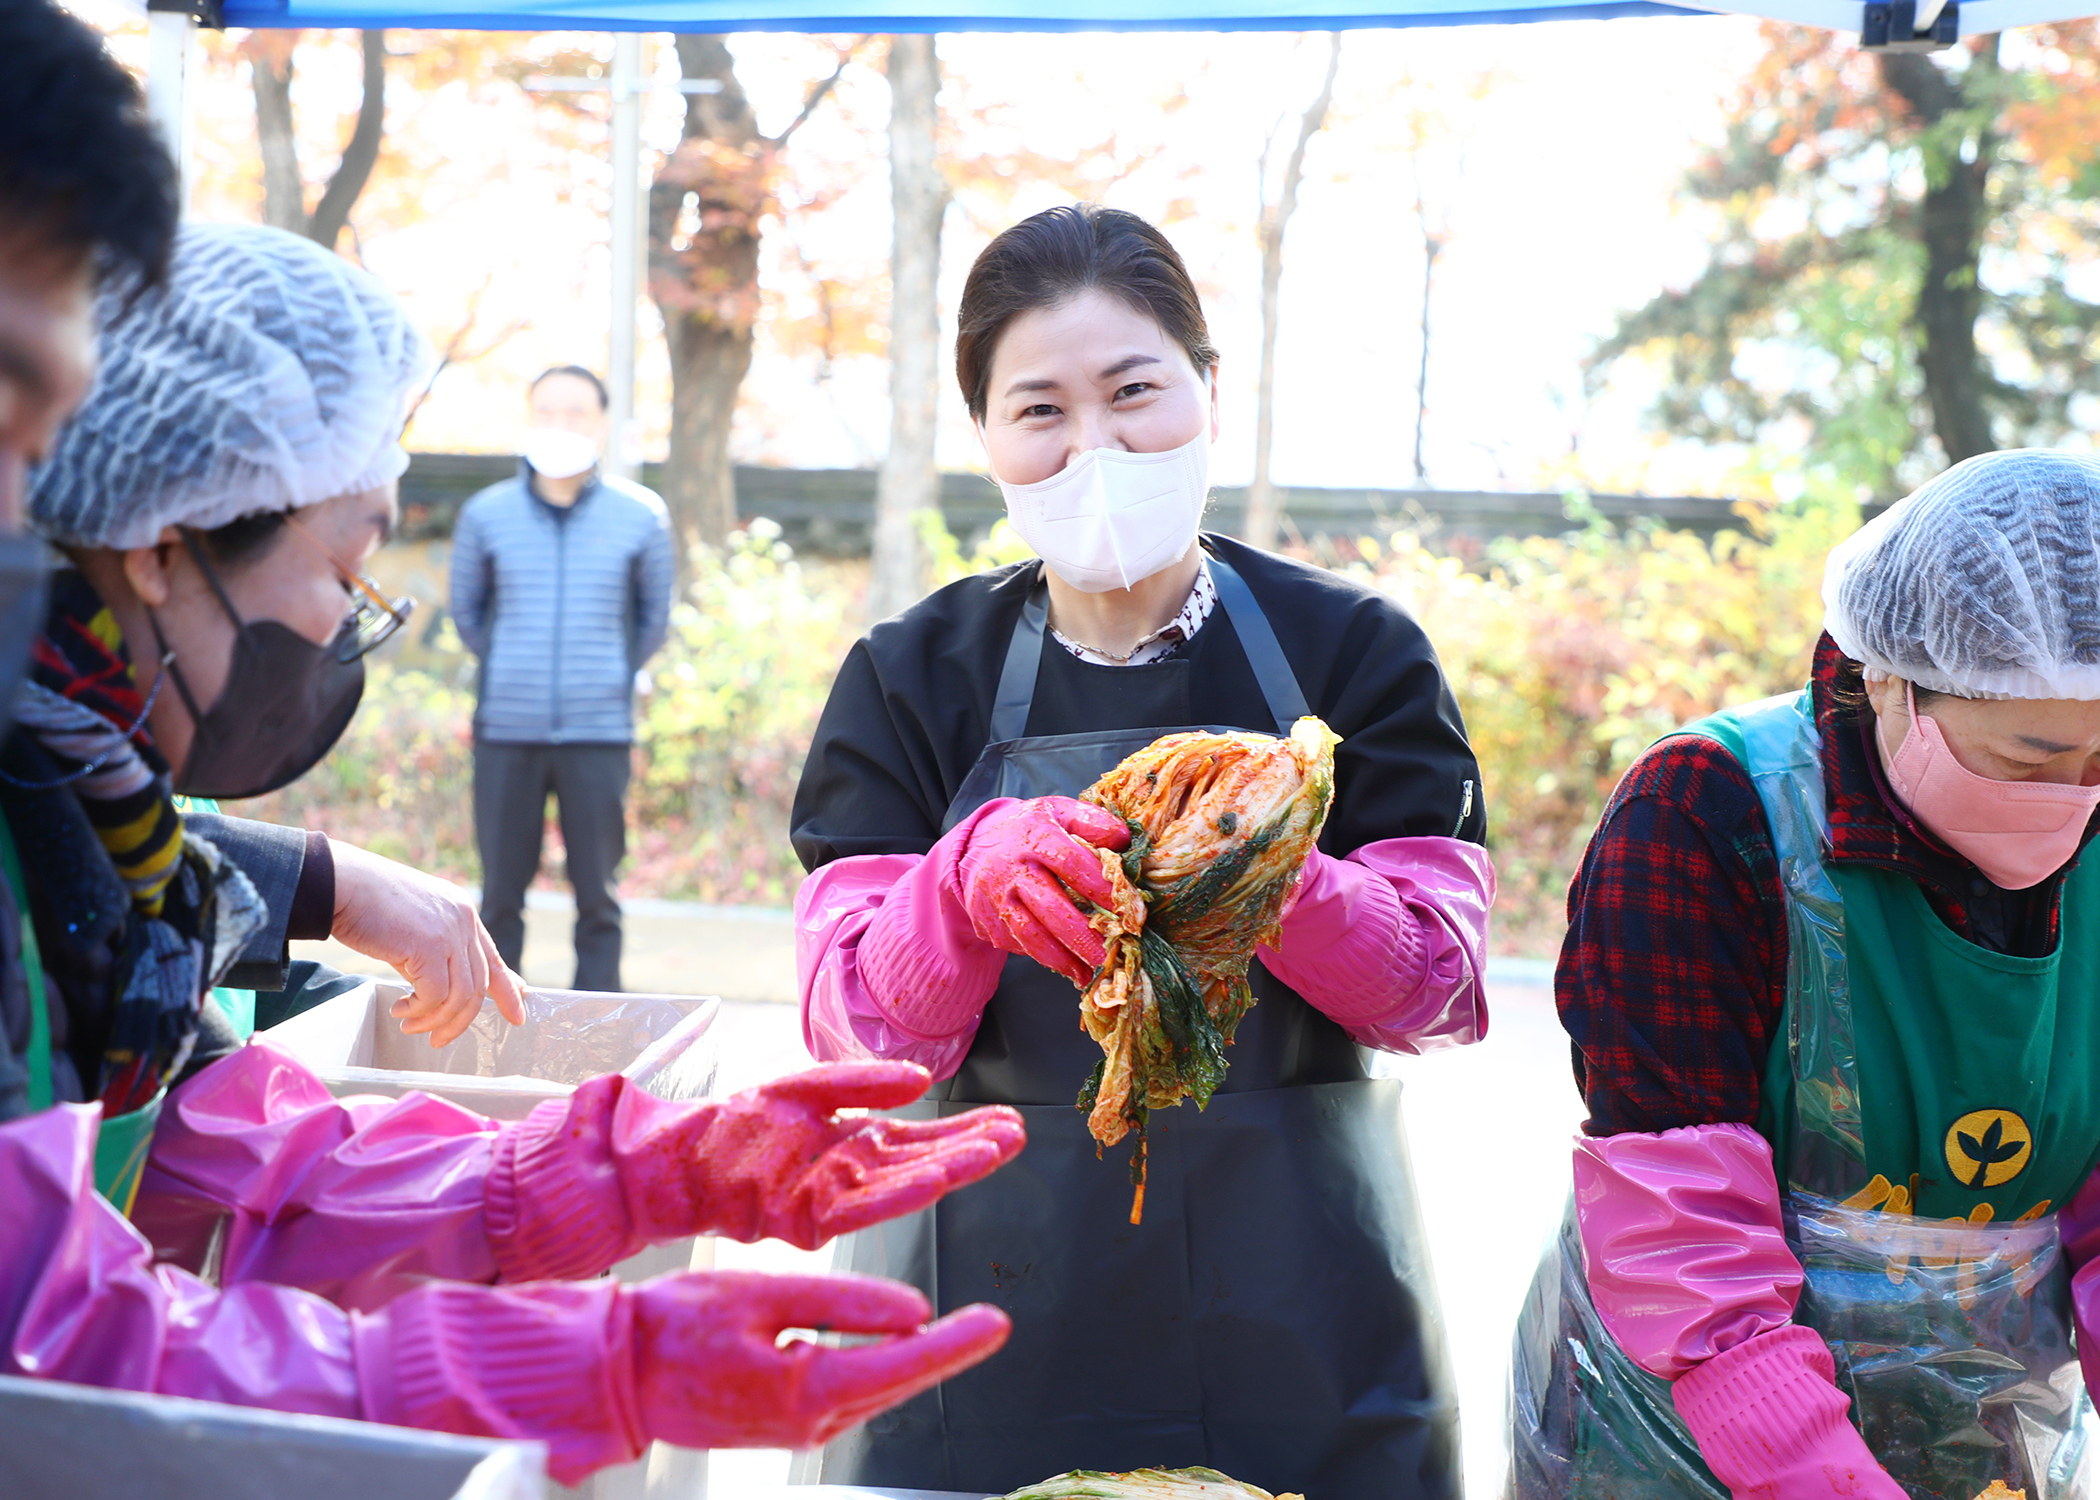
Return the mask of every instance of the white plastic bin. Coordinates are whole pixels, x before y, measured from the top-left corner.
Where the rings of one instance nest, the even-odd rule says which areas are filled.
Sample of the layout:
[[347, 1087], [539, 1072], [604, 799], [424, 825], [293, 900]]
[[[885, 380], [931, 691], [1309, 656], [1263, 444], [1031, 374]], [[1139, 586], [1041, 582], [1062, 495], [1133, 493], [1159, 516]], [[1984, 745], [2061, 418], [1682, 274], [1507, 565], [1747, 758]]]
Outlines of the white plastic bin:
[[543, 1500], [549, 1494], [543, 1445], [459, 1437], [322, 1417], [289, 1414], [0, 1375], [0, 1493], [13, 1500], [332, 1500]]

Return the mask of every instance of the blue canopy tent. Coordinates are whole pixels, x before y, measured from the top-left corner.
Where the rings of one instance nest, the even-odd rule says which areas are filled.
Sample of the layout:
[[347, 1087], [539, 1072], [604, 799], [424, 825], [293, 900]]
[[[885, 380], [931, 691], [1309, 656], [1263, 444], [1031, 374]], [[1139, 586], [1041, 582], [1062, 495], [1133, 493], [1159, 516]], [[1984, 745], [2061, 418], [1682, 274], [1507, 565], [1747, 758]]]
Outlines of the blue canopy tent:
[[831, 32], [1149, 30], [1317, 30], [1365, 27], [1410, 27], [1737, 12], [1864, 34], [1870, 46], [1930, 40], [1943, 45], [1965, 36], [2091, 14], [2091, 0], [1883, 0], [1687, 0], [1682, 5], [1640, 0], [145, 0], [147, 10], [237, 27], [385, 27], [462, 29], [727, 32], [741, 30]]

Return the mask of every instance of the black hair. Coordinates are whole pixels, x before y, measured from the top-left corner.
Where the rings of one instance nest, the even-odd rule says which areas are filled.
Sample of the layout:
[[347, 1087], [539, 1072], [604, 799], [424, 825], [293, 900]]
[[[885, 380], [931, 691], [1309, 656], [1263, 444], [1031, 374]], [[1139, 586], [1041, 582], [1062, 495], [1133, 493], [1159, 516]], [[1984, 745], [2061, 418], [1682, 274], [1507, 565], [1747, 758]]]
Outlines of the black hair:
[[[1833, 679], [1832, 702], [1846, 715], [1863, 724], [1873, 716], [1872, 704], [1867, 692], [1863, 664], [1845, 656], [1838, 663]], [[1913, 702], [1921, 709], [1940, 698], [1954, 695], [1920, 686], [1912, 683]]]
[[565, 364], [551, 367], [541, 372], [528, 386], [528, 391], [532, 391], [549, 378], [560, 376], [572, 377], [588, 382], [595, 391], [602, 411], [609, 409], [609, 391], [602, 379], [589, 368], [575, 364]]
[[284, 532], [289, 512], [269, 511], [244, 516], [199, 534], [213, 561], [227, 569], [237, 569], [266, 555], [275, 545]]
[[173, 163], [145, 115], [139, 90], [90, 28], [49, 0], [0, 0], [0, 222], [46, 239], [54, 248], [86, 255], [100, 278], [122, 277], [136, 292], [161, 283], [165, 278], [179, 218], [178, 177]]
[[1154, 319], [1169, 338], [1182, 347], [1200, 374], [1217, 363], [1195, 286], [1175, 248], [1157, 228], [1136, 215], [1091, 203], [1045, 209], [1002, 232], [979, 254], [967, 277], [958, 314], [956, 373], [971, 417], [984, 417], [992, 357], [1004, 329], [1016, 315], [1061, 304], [1082, 290], [1100, 290]]

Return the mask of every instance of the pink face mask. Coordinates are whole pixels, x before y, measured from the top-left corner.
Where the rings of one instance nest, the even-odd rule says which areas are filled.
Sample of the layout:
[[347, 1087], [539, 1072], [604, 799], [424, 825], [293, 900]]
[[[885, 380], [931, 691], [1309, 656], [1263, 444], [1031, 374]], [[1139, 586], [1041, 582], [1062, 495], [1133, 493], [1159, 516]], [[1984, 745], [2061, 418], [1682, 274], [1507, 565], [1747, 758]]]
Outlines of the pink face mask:
[[1935, 720], [1917, 711], [1913, 689], [1905, 684], [1912, 729], [1894, 755], [1886, 757], [1892, 787], [1914, 816], [1953, 850], [1970, 860], [1988, 878], [2002, 889], [2021, 890], [2036, 885], [2067, 863], [2078, 851], [2087, 823], [2100, 803], [2100, 785], [2090, 787], [1997, 780], [1971, 772], [1956, 760]]

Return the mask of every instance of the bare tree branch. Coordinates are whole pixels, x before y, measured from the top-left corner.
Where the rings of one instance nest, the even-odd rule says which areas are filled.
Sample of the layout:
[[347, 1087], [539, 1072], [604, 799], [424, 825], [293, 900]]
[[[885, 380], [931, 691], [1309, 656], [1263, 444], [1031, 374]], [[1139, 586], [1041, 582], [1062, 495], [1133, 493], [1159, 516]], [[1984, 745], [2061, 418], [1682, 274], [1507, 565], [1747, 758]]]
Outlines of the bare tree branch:
[[480, 305], [496, 278], [492, 269], [468, 300], [465, 318], [459, 328], [445, 343], [435, 367], [412, 403], [403, 422], [404, 435], [430, 396], [440, 376], [454, 363], [467, 363], [485, 356], [530, 325], [530, 319], [515, 320], [480, 346], [469, 351], [468, 342], [478, 323]]
[[830, 76], [816, 84], [806, 98], [798, 114], [780, 134], [773, 138], [772, 144], [777, 148], [785, 145], [789, 139], [811, 116], [833, 90], [861, 47], [870, 39], [863, 35], [840, 54], [836, 69]]
[[255, 98], [258, 141], [263, 170], [265, 224], [303, 235], [307, 222], [303, 184], [298, 163], [291, 98], [294, 49], [299, 32], [284, 33], [256, 32], [243, 49], [249, 57]]
[[333, 249], [354, 204], [367, 182], [378, 158], [384, 131], [386, 49], [382, 30], [367, 30], [362, 33], [363, 89], [359, 112], [352, 136], [306, 228], [307, 237]]

